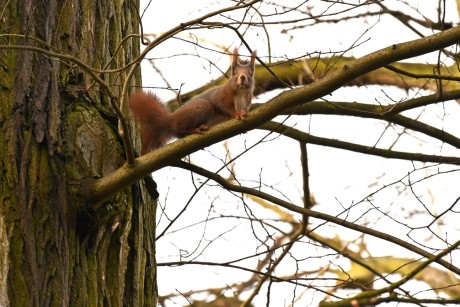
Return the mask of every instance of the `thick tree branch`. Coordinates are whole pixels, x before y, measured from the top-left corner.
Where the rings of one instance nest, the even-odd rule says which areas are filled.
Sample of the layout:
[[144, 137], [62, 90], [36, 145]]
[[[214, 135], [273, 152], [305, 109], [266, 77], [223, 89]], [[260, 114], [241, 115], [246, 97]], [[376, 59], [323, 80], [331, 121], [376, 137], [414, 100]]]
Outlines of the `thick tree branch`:
[[413, 57], [434, 51], [456, 44], [460, 41], [460, 26], [420, 39], [387, 47], [356, 60], [349, 65], [345, 65], [340, 69], [327, 75], [311, 84], [281, 93], [265, 104], [250, 112], [249, 116], [243, 121], [232, 120], [215, 127], [202, 135], [192, 135], [167, 145], [137, 159], [134, 167], [123, 166], [109, 175], [85, 184], [82, 188], [82, 196], [85, 201], [98, 202], [121, 190], [150, 173], [163, 167], [193, 152], [215, 143], [255, 128], [263, 124], [289, 108], [304, 104], [307, 101], [312, 101], [328, 94], [360, 76], [391, 63], [407, 58]]

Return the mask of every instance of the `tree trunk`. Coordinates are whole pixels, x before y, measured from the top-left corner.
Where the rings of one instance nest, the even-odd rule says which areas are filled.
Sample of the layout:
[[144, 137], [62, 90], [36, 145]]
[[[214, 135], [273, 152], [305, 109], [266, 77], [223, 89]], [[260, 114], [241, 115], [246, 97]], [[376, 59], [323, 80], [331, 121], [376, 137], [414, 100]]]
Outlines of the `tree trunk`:
[[[108, 96], [89, 75], [72, 61], [56, 58], [38, 51], [32, 51], [30, 47], [70, 55], [96, 69], [111, 69], [123, 67], [139, 53], [139, 39], [121, 40], [128, 35], [138, 31], [138, 1], [73, 0], [69, 1], [43, 0], [11, 0], [0, 7], [0, 80], [0, 173], [1, 179], [0, 240], [0, 306], [155, 306], [157, 297], [154, 249], [155, 227], [155, 204], [137, 184], [98, 204], [82, 203], [77, 187], [82, 180], [104, 176], [125, 162], [123, 145], [117, 131], [117, 119], [109, 103]], [[114, 73], [97, 73], [117, 95], [126, 74], [124, 70]], [[6, 47], [14, 45], [28, 46], [28, 50]], [[140, 83], [140, 74], [136, 74], [133, 83]]]

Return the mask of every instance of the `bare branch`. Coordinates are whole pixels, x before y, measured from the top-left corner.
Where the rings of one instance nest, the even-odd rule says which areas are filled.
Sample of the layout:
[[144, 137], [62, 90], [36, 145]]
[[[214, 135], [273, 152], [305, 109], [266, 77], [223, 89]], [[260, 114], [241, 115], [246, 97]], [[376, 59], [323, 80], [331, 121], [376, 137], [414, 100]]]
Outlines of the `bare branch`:
[[300, 142], [347, 150], [360, 153], [378, 156], [386, 158], [407, 160], [412, 161], [416, 161], [438, 163], [460, 165], [460, 157], [448, 157], [405, 152], [395, 151], [388, 149], [381, 149], [373, 147], [360, 145], [348, 142], [314, 136], [303, 132], [291, 127], [275, 122], [267, 122], [258, 128], [261, 129], [276, 132], [287, 137], [294, 139]]

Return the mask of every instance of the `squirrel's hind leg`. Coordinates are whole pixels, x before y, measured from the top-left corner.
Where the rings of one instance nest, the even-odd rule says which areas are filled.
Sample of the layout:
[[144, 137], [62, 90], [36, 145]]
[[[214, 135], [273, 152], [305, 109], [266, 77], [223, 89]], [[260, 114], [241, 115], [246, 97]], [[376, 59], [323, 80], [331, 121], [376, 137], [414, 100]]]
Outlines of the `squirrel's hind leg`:
[[181, 131], [180, 135], [183, 137], [188, 135], [197, 133], [199, 134], [205, 131], [209, 130], [209, 126], [205, 124], [203, 124], [193, 129], [184, 131]]
[[209, 129], [208, 125], [204, 124], [201, 124], [200, 126], [194, 129], [192, 133], [197, 133], [199, 134], [203, 132], [208, 130]]

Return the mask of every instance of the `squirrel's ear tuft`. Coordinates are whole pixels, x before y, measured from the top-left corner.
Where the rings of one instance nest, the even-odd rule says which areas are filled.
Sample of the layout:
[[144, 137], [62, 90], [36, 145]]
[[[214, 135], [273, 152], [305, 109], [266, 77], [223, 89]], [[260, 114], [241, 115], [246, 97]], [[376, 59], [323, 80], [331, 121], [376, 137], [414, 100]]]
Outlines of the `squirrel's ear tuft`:
[[236, 74], [235, 73], [236, 68], [238, 65], [238, 48], [235, 47], [232, 55], [232, 75]]
[[255, 68], [255, 62], [257, 55], [257, 51], [255, 50], [253, 50], [251, 54], [250, 63], [250, 67], [253, 72], [254, 72]]

